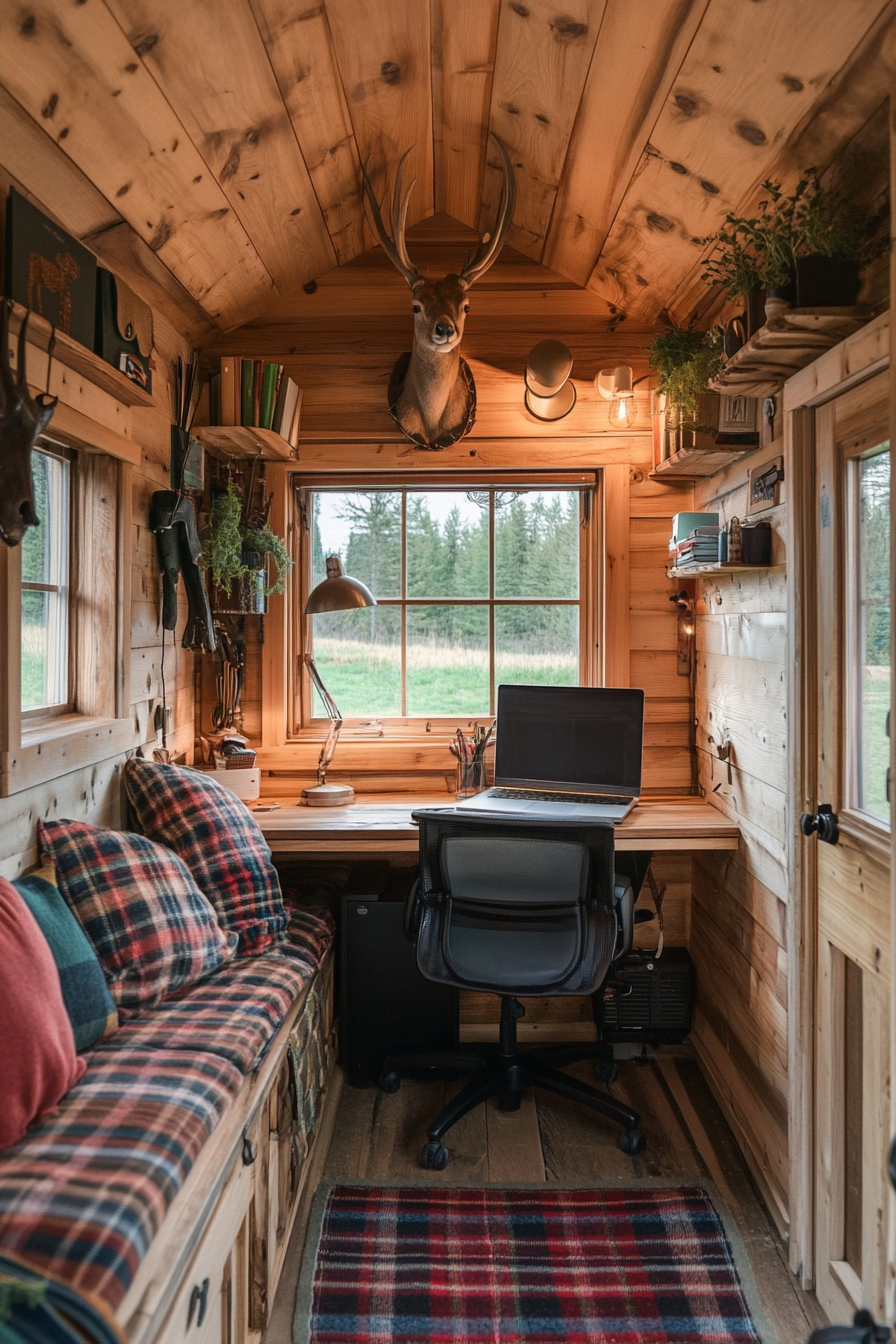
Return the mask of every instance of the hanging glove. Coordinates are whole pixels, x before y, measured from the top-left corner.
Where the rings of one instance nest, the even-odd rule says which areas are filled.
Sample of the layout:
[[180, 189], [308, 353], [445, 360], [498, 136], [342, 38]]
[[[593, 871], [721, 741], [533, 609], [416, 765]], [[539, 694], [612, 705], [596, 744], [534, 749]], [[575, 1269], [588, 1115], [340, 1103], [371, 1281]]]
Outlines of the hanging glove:
[[202, 571], [198, 564], [202, 551], [196, 523], [195, 506], [191, 499], [171, 490], [154, 492], [151, 500], [150, 527], [156, 535], [158, 557], [163, 579], [163, 598], [162, 625], [165, 630], [175, 629], [177, 621], [177, 579], [182, 571], [188, 602], [188, 616], [181, 647], [200, 651], [215, 652], [217, 642]]

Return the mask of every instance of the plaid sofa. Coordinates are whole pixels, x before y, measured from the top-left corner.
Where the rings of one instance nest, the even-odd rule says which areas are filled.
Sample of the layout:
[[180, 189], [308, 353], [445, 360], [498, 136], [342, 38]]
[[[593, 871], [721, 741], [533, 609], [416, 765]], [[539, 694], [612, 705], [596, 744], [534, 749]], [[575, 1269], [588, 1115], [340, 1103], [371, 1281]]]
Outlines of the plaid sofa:
[[203, 1146], [242, 1087], [244, 1076], [257, 1070], [296, 997], [308, 989], [305, 1006], [290, 1037], [288, 1055], [294, 1072], [302, 1144], [306, 1149], [316, 1122], [323, 1078], [321, 1030], [322, 1005], [331, 964], [323, 962], [334, 932], [330, 917], [294, 911], [285, 941], [260, 956], [232, 961], [208, 979], [175, 994], [101, 1043], [88, 1057], [88, 1070], [53, 1114], [31, 1129], [20, 1143], [0, 1152], [0, 1267], [5, 1256], [67, 1286], [107, 1311], [115, 1312]]

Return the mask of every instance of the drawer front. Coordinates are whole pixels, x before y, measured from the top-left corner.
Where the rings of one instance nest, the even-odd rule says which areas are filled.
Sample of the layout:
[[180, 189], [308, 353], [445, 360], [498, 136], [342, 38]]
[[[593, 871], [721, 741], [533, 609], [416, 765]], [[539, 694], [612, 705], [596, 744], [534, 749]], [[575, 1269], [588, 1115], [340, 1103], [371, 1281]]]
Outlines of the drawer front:
[[224, 1188], [217, 1207], [197, 1249], [155, 1344], [222, 1344], [237, 1343], [238, 1337], [230, 1327], [236, 1305], [245, 1297], [247, 1286], [238, 1281], [245, 1270], [245, 1256], [239, 1252], [244, 1221], [252, 1195], [254, 1168], [238, 1162]]

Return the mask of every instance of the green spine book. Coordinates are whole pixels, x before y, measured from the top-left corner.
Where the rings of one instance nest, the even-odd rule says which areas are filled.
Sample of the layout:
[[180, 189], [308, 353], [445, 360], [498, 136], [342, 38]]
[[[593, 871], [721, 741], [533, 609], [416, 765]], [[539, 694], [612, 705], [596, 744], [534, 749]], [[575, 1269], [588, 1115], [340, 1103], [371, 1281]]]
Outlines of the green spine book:
[[281, 367], [278, 363], [266, 362], [263, 367], [262, 384], [260, 403], [259, 426], [269, 430], [272, 426], [273, 416], [278, 377]]
[[240, 423], [244, 426], [254, 426], [254, 398], [255, 376], [254, 361], [250, 359], [241, 359], [241, 414]]

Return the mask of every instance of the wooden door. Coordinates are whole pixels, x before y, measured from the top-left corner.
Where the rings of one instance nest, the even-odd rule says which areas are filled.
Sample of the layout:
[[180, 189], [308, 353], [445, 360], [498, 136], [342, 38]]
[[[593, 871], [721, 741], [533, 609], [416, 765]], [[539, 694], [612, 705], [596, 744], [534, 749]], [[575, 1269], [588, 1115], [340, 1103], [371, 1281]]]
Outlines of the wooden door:
[[817, 967], [815, 1015], [815, 1254], [817, 1296], [833, 1321], [848, 1321], [859, 1305], [883, 1315], [886, 1271], [887, 1150], [889, 1145], [890, 843], [889, 764], [890, 654], [890, 460], [887, 413], [888, 381], [884, 372], [816, 409], [815, 416], [815, 728], [817, 743], [817, 812], [802, 819], [804, 832], [816, 828], [803, 843], [814, 847]]

